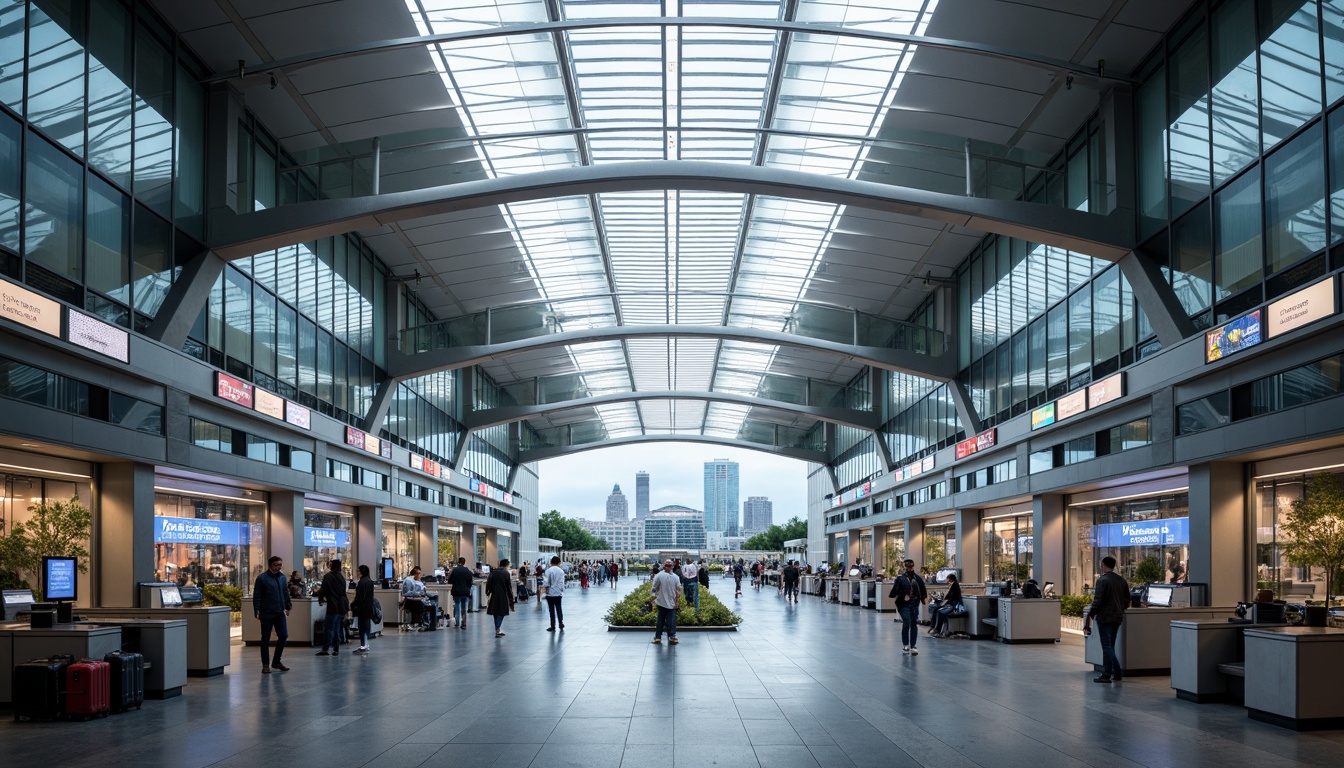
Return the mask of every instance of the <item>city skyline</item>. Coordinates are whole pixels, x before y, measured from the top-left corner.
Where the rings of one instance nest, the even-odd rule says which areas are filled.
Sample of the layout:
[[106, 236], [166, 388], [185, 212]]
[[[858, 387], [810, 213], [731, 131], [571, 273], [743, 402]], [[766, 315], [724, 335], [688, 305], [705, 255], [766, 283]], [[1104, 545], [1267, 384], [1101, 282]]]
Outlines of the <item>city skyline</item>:
[[706, 531], [720, 532], [727, 536], [738, 536], [740, 505], [740, 464], [725, 458], [716, 458], [704, 463], [703, 475], [704, 489], [704, 519]]

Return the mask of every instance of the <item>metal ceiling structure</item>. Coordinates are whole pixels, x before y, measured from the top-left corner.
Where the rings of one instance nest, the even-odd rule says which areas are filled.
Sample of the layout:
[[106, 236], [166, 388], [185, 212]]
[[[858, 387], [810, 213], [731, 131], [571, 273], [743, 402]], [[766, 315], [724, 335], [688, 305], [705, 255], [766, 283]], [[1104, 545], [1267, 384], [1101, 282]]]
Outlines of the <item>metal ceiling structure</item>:
[[[557, 339], [480, 356], [480, 369], [501, 386], [539, 376], [575, 375], [595, 394], [650, 393], [648, 399], [612, 397], [587, 406], [530, 410], [524, 418], [538, 431], [581, 420], [600, 425], [609, 445], [640, 438], [734, 441], [751, 421], [805, 430], [820, 414], [753, 404], [769, 376], [788, 375], [845, 385], [876, 362], [836, 349], [778, 343], [808, 306], [905, 321], [985, 234], [1035, 217], [1046, 236], [1091, 238], [1090, 255], [1115, 261], [1125, 252], [1126, 234], [1071, 210], [1019, 212], [998, 223], [967, 212], [1009, 203], [1098, 105], [1099, 89], [1121, 81], [1189, 4], [1164, 0], [501, 0], [157, 0], [156, 5], [216, 73], [209, 80], [230, 83], [302, 168], [373, 169], [345, 200], [320, 200], [307, 211], [261, 211], [263, 234], [358, 230], [397, 274], [416, 274], [416, 298], [442, 320], [537, 305]], [[721, 183], [656, 181], [652, 169], [671, 162], [687, 169], [710, 165]], [[499, 191], [527, 187], [548, 174], [571, 182], [511, 196]], [[905, 204], [863, 199], [855, 190], [878, 184]], [[961, 196], [953, 216], [927, 199]], [[243, 237], [235, 256], [263, 243]], [[671, 330], [621, 335], [621, 327]], [[730, 391], [743, 399], [713, 399], [708, 393]], [[759, 336], [733, 338], [732, 328], [750, 329]], [[674, 333], [681, 326], [724, 333]], [[707, 392], [705, 401], [669, 395]]]

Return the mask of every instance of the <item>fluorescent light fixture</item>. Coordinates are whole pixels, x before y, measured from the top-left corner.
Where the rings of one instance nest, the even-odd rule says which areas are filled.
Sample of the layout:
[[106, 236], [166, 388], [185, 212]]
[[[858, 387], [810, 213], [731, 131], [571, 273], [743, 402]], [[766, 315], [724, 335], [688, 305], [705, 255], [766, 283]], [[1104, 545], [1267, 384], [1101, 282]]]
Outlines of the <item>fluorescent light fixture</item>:
[[264, 505], [267, 503], [260, 500], [243, 497], [218, 494], [172, 487], [159, 486], [155, 485], [154, 490], [163, 492], [183, 495], [188, 496], [195, 496], [240, 502], [242, 503], [258, 505]]
[[1121, 494], [1116, 496], [1097, 499], [1089, 499], [1085, 501], [1069, 504], [1070, 507], [1081, 506], [1091, 506], [1118, 501], [1123, 501], [1188, 492], [1188, 485], [1160, 490], [1138, 493]]
[[92, 476], [85, 474], [64, 472], [40, 468], [0, 463], [0, 469], [11, 469], [18, 470], [23, 472], [44, 475], [52, 475], [89, 480]]

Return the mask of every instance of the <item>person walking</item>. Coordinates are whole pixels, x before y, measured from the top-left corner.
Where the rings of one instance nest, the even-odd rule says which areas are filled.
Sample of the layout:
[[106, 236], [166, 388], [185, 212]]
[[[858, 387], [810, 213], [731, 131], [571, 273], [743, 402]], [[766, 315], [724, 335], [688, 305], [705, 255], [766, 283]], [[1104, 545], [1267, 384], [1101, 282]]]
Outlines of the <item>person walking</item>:
[[487, 601], [487, 614], [493, 616], [497, 638], [506, 636], [502, 631], [502, 624], [505, 617], [514, 610], [516, 602], [512, 587], [512, 581], [508, 569], [511, 562], [506, 558], [500, 560], [498, 568], [492, 569], [486, 581], [485, 590]]
[[[705, 563], [703, 558], [701, 558], [698, 563], [698, 578], [701, 589], [709, 590], [709, 570]], [[697, 607], [698, 605], [698, 596], [697, 598]]]
[[697, 616], [699, 615], [699, 570], [697, 564], [693, 561], [689, 561], [682, 566], [681, 577], [681, 585], [688, 604], [693, 605]]
[[366, 654], [370, 651], [369, 643], [372, 631], [372, 624], [375, 617], [374, 600], [374, 584], [370, 576], [370, 568], [366, 565], [359, 565], [358, 570], [360, 578], [356, 585], [355, 598], [350, 607], [353, 615], [357, 620], [360, 639], [360, 644], [352, 653], [361, 655]]
[[744, 573], [743, 561], [739, 558], [732, 566], [732, 573], [735, 584], [735, 597], [739, 599], [742, 595], [742, 590], [741, 585]]
[[451, 588], [450, 592], [454, 602], [454, 626], [461, 628], [466, 628], [473, 580], [472, 570], [466, 566], [466, 561], [464, 557], [459, 557], [456, 565], [449, 574], [448, 579]]
[[657, 611], [657, 620], [652, 644], [661, 644], [661, 637], [665, 627], [668, 634], [670, 644], [677, 644], [676, 629], [676, 614], [682, 593], [682, 587], [679, 577], [673, 573], [673, 560], [664, 560], [662, 571], [654, 576], [651, 585], [651, 595]]
[[1130, 592], [1128, 582], [1114, 571], [1116, 559], [1106, 555], [1101, 562], [1102, 575], [1098, 578], [1094, 591], [1094, 599], [1085, 612], [1084, 635], [1090, 635], [1092, 620], [1096, 620], [1102, 652], [1103, 668], [1101, 675], [1093, 679], [1098, 683], [1109, 683], [1122, 681], [1122, 671], [1114, 649], [1115, 641], [1119, 630], [1123, 623]]
[[[283, 558], [274, 555], [268, 561], [268, 569], [256, 577], [252, 593], [255, 618], [259, 620], [261, 627], [260, 649], [263, 674], [268, 674], [275, 670], [283, 672], [290, 670], [280, 661], [288, 638], [287, 621], [292, 605], [283, 570]], [[273, 658], [270, 652], [270, 638], [273, 628], [276, 636], [276, 644]]]
[[589, 576], [587, 563], [585, 561], [580, 563], [579, 568], [579, 576], [581, 589], [586, 590], [589, 586]]
[[900, 614], [898, 621], [902, 621], [902, 654], [919, 655], [915, 645], [918, 637], [918, 624], [919, 608], [927, 599], [927, 590], [924, 581], [915, 570], [915, 565], [913, 559], [906, 559], [904, 563], [904, 572], [896, 577], [888, 597], [896, 597], [896, 605]]
[[565, 587], [565, 575], [563, 570], [560, 566], [561, 560], [559, 556], [552, 556], [550, 567], [544, 572], [545, 593], [550, 619], [550, 625], [546, 631], [555, 632], [558, 624], [560, 631], [564, 631], [562, 600]]
[[790, 559], [783, 569], [781, 579], [783, 586], [784, 596], [786, 601], [791, 600], [797, 604], [798, 598], [798, 587], [800, 576], [800, 572], [794, 561]]
[[335, 559], [328, 562], [329, 571], [324, 576], [318, 592], [319, 603], [325, 603], [326, 609], [323, 626], [324, 632], [324, 639], [322, 648], [316, 656], [339, 655], [340, 635], [340, 627], [344, 623], [346, 614], [349, 610], [348, 581], [341, 571], [342, 566], [341, 561]]
[[617, 589], [617, 584], [619, 576], [619, 568], [616, 562], [614, 561], [609, 564], [608, 580], [613, 590]]

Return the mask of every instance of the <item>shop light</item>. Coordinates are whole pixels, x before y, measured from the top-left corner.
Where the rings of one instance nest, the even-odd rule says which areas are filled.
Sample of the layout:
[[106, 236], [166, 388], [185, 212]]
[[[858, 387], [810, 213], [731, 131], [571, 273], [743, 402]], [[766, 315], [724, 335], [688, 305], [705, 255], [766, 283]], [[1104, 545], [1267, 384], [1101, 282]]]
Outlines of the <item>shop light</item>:
[[0, 469], [12, 469], [27, 473], [41, 475], [53, 475], [88, 480], [92, 479], [90, 475], [57, 471], [40, 468], [0, 463]]
[[1269, 474], [1257, 475], [1252, 478], [1254, 480], [1270, 479], [1288, 476], [1298, 476], [1327, 471], [1344, 469], [1344, 464], [1334, 464], [1292, 470]]
[[155, 486], [153, 490], [169, 493], [195, 497], [205, 497], [258, 505], [264, 505], [265, 502], [258, 499], [245, 497], [217, 494], [200, 491], [171, 487]]
[[1090, 506], [1121, 501], [1183, 493], [1188, 492], [1188, 486], [1181, 486], [1155, 491], [1123, 494], [1112, 497], [1097, 499], [1089, 499], [1085, 501], [1069, 504], [1070, 507], [1079, 506]]

